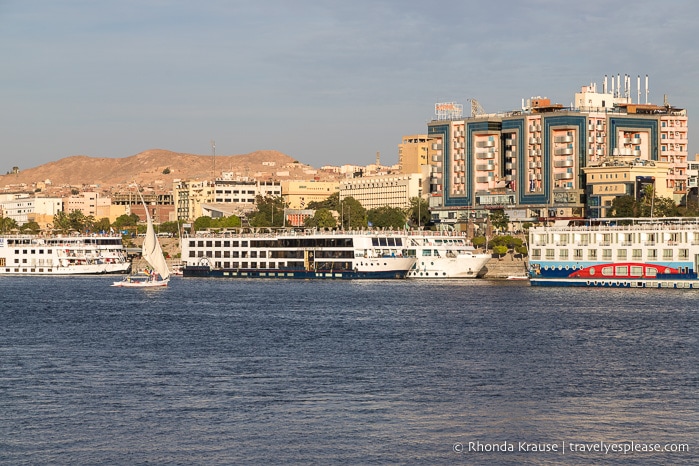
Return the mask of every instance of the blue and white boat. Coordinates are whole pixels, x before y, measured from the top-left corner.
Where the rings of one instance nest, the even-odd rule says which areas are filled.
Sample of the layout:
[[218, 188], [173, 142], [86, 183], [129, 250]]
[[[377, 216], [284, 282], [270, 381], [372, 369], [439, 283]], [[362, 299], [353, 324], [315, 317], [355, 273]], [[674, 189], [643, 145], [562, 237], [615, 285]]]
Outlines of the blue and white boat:
[[529, 275], [531, 286], [572, 286], [644, 288], [699, 288], [699, 218], [617, 218], [573, 221], [547, 226], [529, 228]]

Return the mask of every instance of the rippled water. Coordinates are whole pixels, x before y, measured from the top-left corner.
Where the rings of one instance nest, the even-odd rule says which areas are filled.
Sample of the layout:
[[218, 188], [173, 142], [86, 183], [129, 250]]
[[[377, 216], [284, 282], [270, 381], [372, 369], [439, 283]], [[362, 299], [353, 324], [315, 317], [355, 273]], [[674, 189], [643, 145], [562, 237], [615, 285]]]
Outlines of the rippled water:
[[[167, 289], [147, 291], [109, 287], [109, 277], [47, 278], [4, 278], [0, 279], [0, 461], [5, 464], [282, 464], [397, 464], [600, 464], [684, 464], [699, 461], [699, 393], [698, 294], [692, 291], [531, 288], [522, 282], [456, 281], [445, 282], [395, 281], [365, 282], [175, 279]], [[684, 444], [690, 451], [641, 453], [522, 452], [520, 442], [554, 445], [635, 443]], [[510, 446], [515, 452], [491, 451]]]

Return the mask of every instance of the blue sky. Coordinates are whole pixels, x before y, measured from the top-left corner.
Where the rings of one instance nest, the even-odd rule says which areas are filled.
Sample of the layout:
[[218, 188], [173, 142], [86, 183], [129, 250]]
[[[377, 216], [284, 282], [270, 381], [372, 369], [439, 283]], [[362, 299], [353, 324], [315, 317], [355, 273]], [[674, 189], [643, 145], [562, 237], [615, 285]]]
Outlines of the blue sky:
[[604, 75], [630, 74], [635, 98], [636, 75], [649, 75], [650, 102], [661, 104], [666, 93], [671, 104], [688, 109], [690, 120], [690, 158], [699, 151], [692, 117], [699, 107], [699, 49], [696, 45], [699, 27], [699, 2], [688, 0], [614, 2], [593, 0], [413, 1], [202, 0], [198, 2], [170, 0], [0, 0], [0, 158], [8, 167], [29, 168], [70, 156], [125, 157], [156, 148], [210, 156], [212, 139], [216, 141], [216, 154], [229, 155], [276, 149], [312, 166], [373, 163], [377, 151], [384, 163], [395, 163], [402, 135], [425, 132], [436, 102], [459, 102], [468, 113], [469, 99], [477, 99], [488, 113], [518, 109], [523, 98], [547, 96], [554, 102], [569, 105], [581, 86], [596, 82], [600, 91]]

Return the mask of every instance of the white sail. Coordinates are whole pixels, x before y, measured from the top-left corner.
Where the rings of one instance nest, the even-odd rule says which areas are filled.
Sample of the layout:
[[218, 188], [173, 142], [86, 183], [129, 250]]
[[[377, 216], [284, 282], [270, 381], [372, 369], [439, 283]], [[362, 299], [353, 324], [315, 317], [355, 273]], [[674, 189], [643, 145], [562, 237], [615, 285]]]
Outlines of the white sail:
[[148, 209], [141, 195], [141, 199], [146, 212], [147, 222], [147, 229], [142, 248], [142, 257], [149, 263], [156, 273], [160, 275], [162, 280], [167, 280], [170, 275], [169, 269], [165, 259], [149, 213]]

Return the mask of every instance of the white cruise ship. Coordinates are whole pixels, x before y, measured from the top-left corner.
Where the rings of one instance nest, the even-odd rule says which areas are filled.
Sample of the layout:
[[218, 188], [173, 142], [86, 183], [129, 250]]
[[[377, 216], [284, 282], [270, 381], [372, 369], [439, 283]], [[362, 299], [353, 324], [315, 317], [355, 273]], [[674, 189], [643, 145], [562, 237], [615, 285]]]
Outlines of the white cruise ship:
[[531, 286], [569, 286], [681, 288], [699, 288], [699, 218], [636, 218], [632, 219], [603, 219], [569, 222], [571, 224], [530, 228], [529, 233], [529, 274]]
[[182, 238], [183, 277], [265, 278], [372, 279], [396, 279], [405, 278], [417, 259], [406, 255], [406, 241], [403, 235], [387, 232], [352, 232], [346, 231], [318, 232], [314, 231], [279, 233], [249, 233], [229, 232], [207, 235], [198, 235]]
[[129, 261], [120, 236], [57, 236], [45, 237], [29, 235], [13, 235], [11, 236], [0, 236], [0, 275], [65, 275], [127, 273], [131, 265]]
[[407, 237], [407, 255], [415, 255], [417, 261], [408, 274], [409, 278], [449, 279], [454, 278], [477, 278], [483, 275], [486, 271], [485, 267], [492, 255], [477, 253], [466, 237], [453, 234], [440, 234], [436, 232], [423, 231], [425, 232], [411, 232]]

